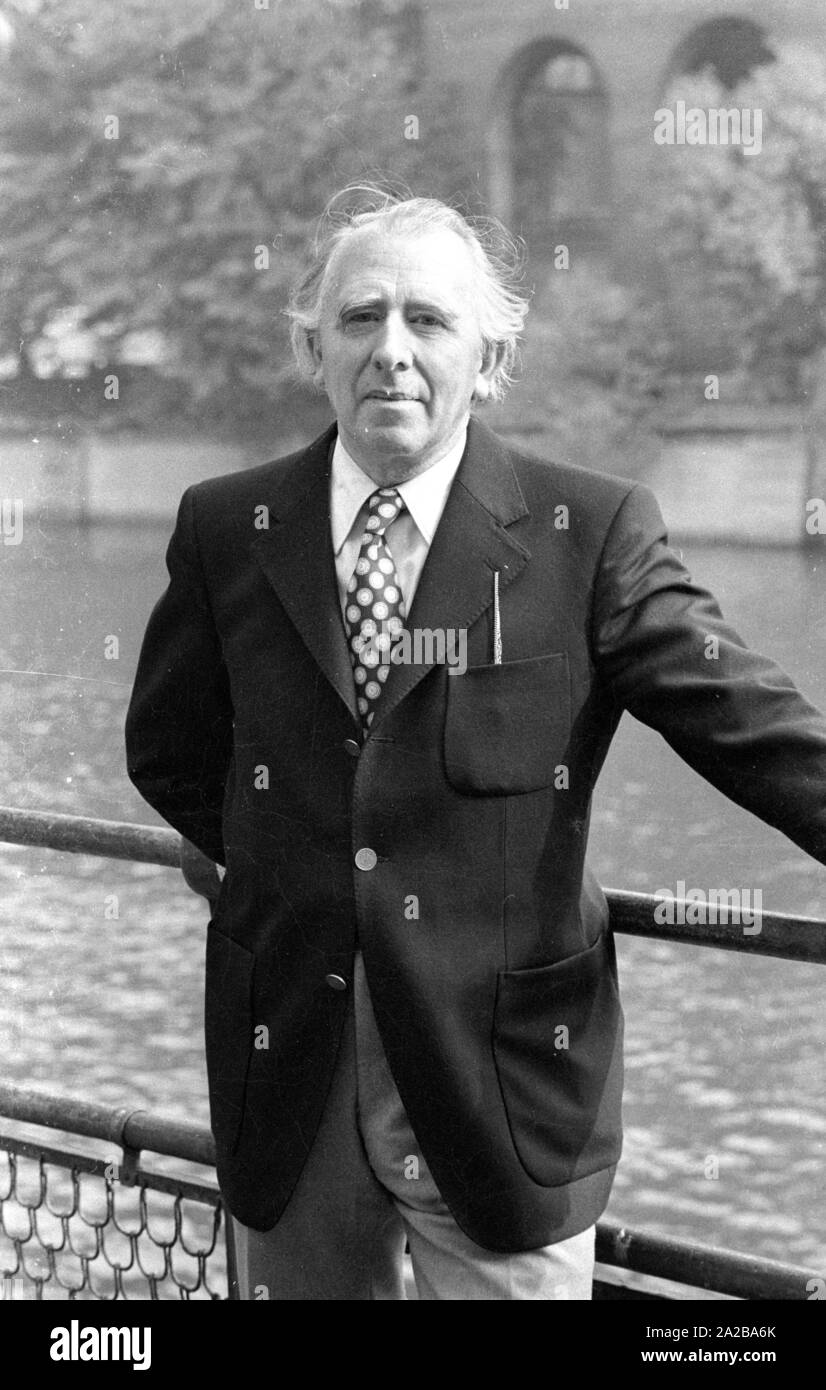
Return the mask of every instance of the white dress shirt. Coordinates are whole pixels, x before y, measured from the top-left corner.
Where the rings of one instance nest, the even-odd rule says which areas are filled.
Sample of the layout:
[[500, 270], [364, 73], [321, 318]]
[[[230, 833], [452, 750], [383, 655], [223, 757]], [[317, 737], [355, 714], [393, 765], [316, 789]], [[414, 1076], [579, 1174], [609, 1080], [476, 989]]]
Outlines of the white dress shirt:
[[[386, 530], [385, 539], [395, 564], [406, 613], [409, 615], [421, 572], [465, 448], [467, 427], [466, 422], [461, 438], [449, 452], [418, 476], [395, 485], [406, 507]], [[374, 492], [384, 485], [371, 479], [350, 456], [339, 437], [336, 441], [332, 458], [330, 496], [331, 530], [342, 615], [345, 609], [347, 585], [354, 572], [367, 517], [367, 501]]]

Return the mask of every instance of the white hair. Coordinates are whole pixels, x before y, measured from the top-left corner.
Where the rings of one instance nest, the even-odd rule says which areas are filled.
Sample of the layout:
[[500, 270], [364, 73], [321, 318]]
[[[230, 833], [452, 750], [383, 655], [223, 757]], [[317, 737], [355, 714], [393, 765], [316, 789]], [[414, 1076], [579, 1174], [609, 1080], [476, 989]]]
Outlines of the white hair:
[[351, 185], [332, 197], [318, 223], [310, 265], [290, 296], [287, 312], [291, 320], [291, 342], [300, 373], [320, 385], [320, 371], [310, 343], [320, 324], [326, 273], [333, 253], [349, 235], [368, 226], [420, 234], [438, 227], [456, 233], [468, 247], [478, 273], [478, 308], [484, 355], [491, 354], [497, 364], [489, 382], [491, 399], [501, 399], [513, 380], [518, 360], [518, 345], [528, 308], [528, 296], [521, 287], [524, 270], [524, 248], [495, 218], [464, 214], [439, 199], [409, 196], [385, 190], [374, 184]]

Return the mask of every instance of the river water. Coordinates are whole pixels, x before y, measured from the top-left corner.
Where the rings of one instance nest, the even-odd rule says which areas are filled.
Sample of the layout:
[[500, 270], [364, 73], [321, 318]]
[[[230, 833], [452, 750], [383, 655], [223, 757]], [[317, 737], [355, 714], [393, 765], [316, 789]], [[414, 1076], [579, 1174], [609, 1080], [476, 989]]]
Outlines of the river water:
[[[826, 1274], [824, 1062], [826, 971], [818, 967], [620, 937], [618, 947], [627, 1027], [626, 1144], [608, 1216], [628, 1224], [800, 1263]], [[201, 1022], [205, 906], [172, 870], [3, 845], [0, 849], [0, 1047], [6, 1080], [65, 1095], [145, 1108], [204, 1123], [208, 1116]], [[164, 529], [122, 526], [80, 528], [29, 523], [21, 545], [0, 548], [0, 804], [158, 824], [124, 775], [122, 722], [147, 615], [164, 582]], [[676, 886], [761, 889], [764, 908], [826, 917], [826, 869], [707, 785], [677, 758], [659, 737], [625, 717], [595, 796], [590, 860], [604, 885], [651, 892]], [[717, 592], [726, 614], [747, 640], [779, 660], [813, 701], [826, 709], [826, 564], [796, 551], [685, 547], [685, 560], [696, 578]], [[111, 637], [119, 639], [117, 658], [106, 658]]]

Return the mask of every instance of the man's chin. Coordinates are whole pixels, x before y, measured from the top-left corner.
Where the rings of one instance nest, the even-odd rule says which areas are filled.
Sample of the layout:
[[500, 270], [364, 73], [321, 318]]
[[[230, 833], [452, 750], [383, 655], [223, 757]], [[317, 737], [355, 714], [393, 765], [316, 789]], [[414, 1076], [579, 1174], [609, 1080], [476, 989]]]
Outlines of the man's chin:
[[419, 431], [411, 428], [409, 421], [384, 419], [360, 425], [356, 433], [356, 441], [363, 450], [378, 454], [389, 451], [401, 457], [414, 458], [426, 449], [427, 443]]
[[345, 436], [342, 441], [357, 464], [372, 477], [383, 482], [397, 482], [413, 476], [427, 466], [430, 442], [418, 431], [412, 430], [400, 421], [398, 423], [388, 422], [360, 424], [356, 431]]

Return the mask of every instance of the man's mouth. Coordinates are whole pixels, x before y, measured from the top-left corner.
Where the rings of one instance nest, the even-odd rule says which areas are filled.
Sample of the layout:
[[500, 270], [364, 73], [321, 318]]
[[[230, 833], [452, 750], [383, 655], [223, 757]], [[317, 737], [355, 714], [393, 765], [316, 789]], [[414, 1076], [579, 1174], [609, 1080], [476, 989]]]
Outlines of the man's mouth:
[[367, 394], [367, 399], [375, 399], [383, 401], [412, 401], [418, 399], [417, 397], [404, 392], [396, 391], [374, 390]]

